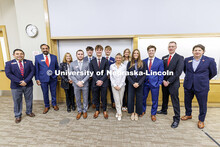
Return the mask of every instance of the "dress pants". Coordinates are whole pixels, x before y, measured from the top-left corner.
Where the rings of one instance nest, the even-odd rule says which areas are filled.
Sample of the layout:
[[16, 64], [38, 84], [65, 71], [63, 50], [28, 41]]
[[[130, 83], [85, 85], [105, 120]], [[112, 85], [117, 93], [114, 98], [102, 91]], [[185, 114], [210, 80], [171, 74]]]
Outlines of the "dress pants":
[[[91, 104], [91, 103], [94, 104], [94, 100], [91, 98], [92, 84], [92, 78], [90, 76], [89, 82], [89, 86], [88, 89], [89, 87], [88, 98], [88, 103]], [[91, 99], [92, 99], [92, 100], [91, 101]]]
[[103, 86], [99, 87], [101, 86], [95, 86], [95, 88], [94, 86], [92, 90], [93, 96], [93, 97], [96, 107], [96, 111], [99, 111], [100, 105], [100, 92], [101, 94], [101, 99], [103, 110], [104, 111], [106, 111], [107, 107], [107, 87], [101, 87]]
[[110, 94], [111, 99], [111, 103], [115, 103], [114, 100], [113, 96], [111, 83], [110, 79], [108, 79], [109, 81], [108, 80], [109, 85], [108, 86]]
[[129, 83], [126, 77], [125, 84], [126, 82], [125, 88], [123, 100], [123, 107], [127, 107], [128, 91], [128, 85]]
[[125, 86], [122, 86], [120, 90], [116, 90], [113, 86], [112, 89], [113, 94], [116, 107], [117, 114], [122, 114], [121, 110], [123, 98], [124, 94]]
[[[79, 113], [81, 112], [85, 113], [83, 112], [87, 112], [88, 106], [88, 94], [89, 90], [87, 85], [86, 87], [74, 87], [75, 97], [76, 99], [77, 109]], [[83, 99], [83, 107], [82, 109], [81, 102], [81, 93], [82, 91]]]
[[66, 97], [66, 104], [67, 108], [71, 108], [72, 107], [70, 106], [75, 107], [74, 96], [74, 90], [73, 85], [69, 83], [69, 89], [64, 89]]
[[136, 113], [140, 115], [142, 114], [143, 102], [143, 84], [138, 87], [139, 88], [134, 88], [132, 84], [129, 83], [128, 88], [128, 113], [133, 113], [134, 111], [134, 100], [136, 95]]
[[187, 116], [191, 116], [192, 110], [192, 100], [194, 96], [195, 95], [197, 99], [199, 106], [199, 114], [198, 119], [203, 122], [205, 121], [205, 117], [207, 112], [207, 103], [208, 91], [202, 91], [198, 92], [194, 90], [194, 88], [190, 89], [191, 90], [184, 89], [184, 95], [185, 111], [186, 109], [185, 115]]
[[151, 92], [152, 98], [152, 102], [151, 115], [156, 115], [157, 110], [158, 106], [158, 101], [159, 91], [159, 87], [152, 87], [148, 85], [144, 85], [143, 92], [143, 112], [147, 111], [146, 110], [146, 101], [150, 90]]
[[46, 108], [50, 107], [49, 98], [48, 86], [50, 86], [50, 90], [52, 99], [52, 104], [53, 106], [57, 105], [56, 98], [56, 93], [57, 79], [54, 79], [50, 78], [49, 82], [41, 82], [41, 88], [43, 92], [44, 100], [45, 107], [48, 107]]
[[171, 99], [174, 111], [175, 116], [173, 116], [173, 121], [178, 122], [179, 124], [180, 118], [180, 111], [179, 96], [179, 86], [169, 85], [171, 86], [166, 87], [162, 86], [162, 91], [163, 95], [162, 99], [163, 99], [162, 107], [162, 111], [167, 111], [168, 107], [169, 97], [169, 95], [171, 95]]
[[14, 105], [14, 110], [15, 118], [18, 118], [22, 116], [22, 104], [23, 106], [22, 100], [22, 96], [24, 93], [24, 96], [26, 104], [26, 114], [28, 114], [32, 113], [33, 96], [33, 86], [29, 87], [23, 87], [16, 89], [11, 89]]

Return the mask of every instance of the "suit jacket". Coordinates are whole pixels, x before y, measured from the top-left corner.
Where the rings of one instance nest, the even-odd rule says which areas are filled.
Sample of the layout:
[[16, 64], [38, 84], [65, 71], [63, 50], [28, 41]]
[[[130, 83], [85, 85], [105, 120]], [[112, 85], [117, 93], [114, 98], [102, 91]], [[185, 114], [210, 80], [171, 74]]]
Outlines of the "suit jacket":
[[[162, 72], [164, 71], [164, 67], [163, 60], [159, 59], [160, 58], [155, 57], [153, 63], [151, 67], [151, 71], [154, 72], [154, 71], [159, 72], [160, 70], [161, 74], [161, 75], [146, 75], [145, 81], [145, 85], [156, 88], [157, 87], [158, 87], [162, 84], [163, 80], [163, 77]], [[146, 64], [146, 69], [148, 72], [148, 74], [150, 74], [149, 68], [148, 66], [148, 62], [149, 58], [147, 58], [143, 60]]]
[[21, 73], [16, 60], [15, 59], [7, 62], [6, 61], [5, 72], [7, 77], [11, 80], [11, 84], [10, 85], [11, 89], [17, 89], [23, 87], [19, 85], [21, 83], [19, 82], [23, 80], [27, 83], [26, 87], [34, 86], [33, 85], [32, 78], [33, 78], [35, 71], [34, 65], [33, 65], [32, 61], [24, 59], [23, 62], [24, 73], [24, 77], [22, 77]]
[[214, 59], [206, 56], [202, 56], [199, 64], [195, 71], [194, 71], [192, 66], [193, 56], [186, 58], [184, 62], [184, 72], [185, 74], [184, 83], [183, 87], [189, 90], [193, 87], [195, 91], [209, 91], [209, 80], [213, 78], [217, 73], [217, 71], [216, 64]]
[[169, 66], [167, 66], [167, 62], [168, 62], [169, 55], [167, 55], [163, 57], [162, 58], [164, 65], [164, 71], [168, 71], [173, 72], [173, 75], [166, 75], [164, 76], [164, 80], [168, 81], [171, 83], [168, 85], [174, 85], [179, 87], [180, 85], [180, 83], [179, 78], [183, 70], [184, 64], [184, 57], [179, 55], [180, 54], [175, 53], [171, 60], [169, 64]]
[[[143, 84], [146, 77], [145, 73], [144, 75], [138, 75], [137, 77], [134, 75], [128, 75], [127, 78], [130, 84], [132, 84], [133, 85], [136, 81], [139, 85]], [[127, 70], [130, 74], [130, 72], [134, 72], [135, 70], [135, 66], [133, 66], [130, 68], [129, 69], [131, 62], [130, 60], [127, 65]], [[142, 68], [138, 68], [137, 70], [138, 74], [140, 71], [144, 73], [146, 72], [146, 64], [147, 63], [143, 62], [143, 67]]]
[[78, 64], [78, 60], [73, 61], [70, 65], [70, 72], [84, 72], [83, 75], [77, 74], [73, 75], [72, 73], [70, 76], [70, 77], [73, 82], [73, 84], [74, 88], [78, 88], [80, 87], [76, 84], [80, 81], [83, 81], [84, 82], [83, 86], [84, 84], [84, 87], [88, 87], [89, 85], [89, 84], [88, 80], [90, 76], [89, 74], [85, 74], [86, 71], [90, 71], [89, 66], [89, 62], [87, 62], [83, 61], [82, 67], [80, 71], [80, 68]]
[[[92, 78], [93, 82], [92, 80], [92, 87], [96, 87], [96, 82], [99, 80], [103, 81], [102, 87], [107, 87], [108, 85], [108, 79], [107, 72], [109, 69], [109, 65], [108, 60], [104, 57], [102, 57], [101, 61], [100, 68], [98, 67], [97, 58], [93, 59], [90, 63], [90, 71], [94, 72]], [[103, 71], [103, 74], [98, 75], [95, 73], [100, 72]]]
[[[88, 62], [89, 62], [88, 57], [87, 55], [86, 57], [84, 57], [83, 61]], [[96, 57], [92, 56], [92, 60], [93, 59]], [[90, 62], [91, 62], [91, 61], [90, 60]]]
[[[47, 66], [45, 61], [44, 58], [43, 54], [40, 54], [35, 56], [35, 72], [36, 70], [35, 76], [35, 80], [40, 80], [40, 82], [49, 82], [50, 78], [57, 80], [57, 75], [55, 75], [55, 70], [57, 70], [57, 72], [59, 68], [57, 60], [57, 56], [56, 56], [52, 54], [50, 54], [50, 59], [51, 59], [49, 67]], [[52, 71], [52, 75], [49, 76], [47, 73], [48, 70], [51, 70]]]
[[115, 58], [111, 57], [110, 57], [108, 61], [109, 63], [109, 68], [110, 66], [111, 65], [115, 63]]
[[[65, 89], [69, 89], [69, 82], [68, 75], [64, 75], [63, 74], [59, 75], [61, 76], [61, 87]], [[61, 72], [66, 72], [68, 70], [67, 63], [60, 63], [60, 69], [59, 67], [60, 71]]]

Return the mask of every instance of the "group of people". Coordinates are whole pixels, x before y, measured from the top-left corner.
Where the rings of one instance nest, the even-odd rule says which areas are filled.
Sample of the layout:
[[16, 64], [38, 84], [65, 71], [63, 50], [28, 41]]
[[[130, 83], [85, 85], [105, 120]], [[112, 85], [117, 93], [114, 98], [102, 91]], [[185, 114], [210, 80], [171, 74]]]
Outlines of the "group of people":
[[[58, 73], [68, 73], [66, 74], [60, 74], [61, 78], [61, 87], [65, 90], [67, 110], [69, 112], [73, 111], [77, 108], [78, 113], [75, 119], [79, 120], [82, 116], [86, 120], [88, 107], [91, 105], [95, 110], [93, 117], [95, 119], [100, 115], [100, 106], [103, 110], [103, 117], [108, 120], [107, 105], [107, 89], [109, 88], [110, 95], [113, 108], [117, 108], [115, 117], [120, 121], [122, 118], [122, 111], [127, 111], [131, 116], [131, 120], [136, 120], [145, 115], [146, 109], [146, 100], [150, 91], [152, 99], [151, 119], [154, 123], [156, 120], [156, 114], [167, 114], [169, 97], [170, 95], [174, 111], [173, 123], [171, 125], [172, 128], [177, 128], [180, 120], [187, 120], [192, 118], [192, 100], [195, 94], [198, 101], [199, 107], [199, 115], [198, 128], [204, 128], [204, 123], [207, 110], [207, 100], [209, 88], [209, 80], [213, 78], [217, 73], [216, 63], [213, 58], [208, 57], [204, 55], [205, 47], [200, 44], [194, 46], [192, 50], [193, 56], [186, 58], [176, 53], [177, 46], [176, 42], [172, 41], [168, 45], [168, 54], [161, 59], [155, 57], [156, 47], [152, 45], [147, 47], [148, 58], [141, 60], [141, 55], [139, 49], [134, 49], [131, 54], [130, 49], [125, 49], [122, 56], [120, 52], [114, 58], [110, 56], [113, 49], [109, 46], [103, 48], [100, 44], [95, 47], [96, 58], [93, 55], [94, 48], [90, 46], [86, 47], [87, 56], [84, 57], [84, 51], [80, 49], [76, 51], [76, 59], [74, 62], [71, 53], [65, 53], [62, 63], [58, 67], [57, 57], [49, 52], [49, 47], [46, 43], [40, 46], [42, 53], [35, 56], [35, 67], [31, 61], [24, 59], [25, 53], [20, 49], [15, 49], [12, 56], [16, 59], [6, 62], [5, 72], [7, 76], [11, 81], [11, 88], [14, 104], [15, 122], [18, 123], [21, 121], [22, 111], [22, 94], [24, 94], [26, 105], [26, 114], [32, 118], [36, 115], [32, 112], [33, 92], [33, 84], [32, 79], [34, 75], [36, 82], [41, 88], [43, 93], [45, 108], [43, 112], [45, 115], [50, 108], [48, 88], [50, 88], [51, 96], [51, 102], [54, 110], [59, 111], [56, 101], [56, 94], [57, 78], [56, 71], [61, 71]], [[185, 74], [184, 83], [184, 89], [185, 115], [180, 118], [179, 90], [180, 84], [180, 76], [183, 70]], [[158, 104], [158, 100], [160, 85], [162, 85], [162, 99], [163, 101], [161, 110], [157, 112]], [[174, 74], [145, 74], [155, 72], [161, 73], [165, 71], [171, 72]], [[91, 74], [70, 74], [73, 73], [88, 73], [89, 70]], [[83, 99], [83, 106], [81, 103], [81, 95]], [[106, 56], [102, 56], [104, 50]], [[92, 98], [90, 94], [92, 92]]]

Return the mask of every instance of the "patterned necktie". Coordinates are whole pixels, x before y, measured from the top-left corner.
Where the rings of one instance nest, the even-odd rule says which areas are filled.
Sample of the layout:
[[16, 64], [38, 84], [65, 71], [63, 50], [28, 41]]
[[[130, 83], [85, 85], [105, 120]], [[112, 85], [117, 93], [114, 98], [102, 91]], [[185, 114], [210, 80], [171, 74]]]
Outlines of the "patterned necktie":
[[23, 78], [24, 76], [24, 69], [21, 61], [19, 61], [20, 71]]
[[47, 54], [46, 57], [46, 64], [49, 68], [49, 60]]
[[101, 63], [99, 58], [98, 61], [98, 66], [100, 69], [100, 63]]
[[150, 59], [149, 68], [149, 72], [151, 70], [152, 64], [152, 59]]
[[170, 54], [167, 64], [167, 66], [169, 66], [171, 59], [172, 56]]

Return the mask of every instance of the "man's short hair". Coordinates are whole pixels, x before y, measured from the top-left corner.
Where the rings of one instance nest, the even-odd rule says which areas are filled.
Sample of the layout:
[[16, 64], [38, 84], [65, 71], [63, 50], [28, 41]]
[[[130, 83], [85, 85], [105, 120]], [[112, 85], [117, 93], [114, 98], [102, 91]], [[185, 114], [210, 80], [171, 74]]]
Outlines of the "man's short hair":
[[96, 45], [95, 50], [100, 49], [103, 51], [103, 47], [100, 45]]
[[20, 51], [24, 54], [25, 54], [23, 50], [21, 49], [16, 49], [13, 51], [13, 55], [14, 55], [16, 51]]
[[86, 51], [90, 51], [89, 50], [93, 51], [95, 49], [93, 47], [89, 46], [87, 46]]
[[147, 47], [147, 51], [149, 51], [149, 49], [154, 48], [156, 52], [156, 47], [154, 45], [150, 45]]
[[76, 51], [76, 54], [81, 51], [81, 53], [82, 51], [84, 55], [84, 51], [81, 49], [80, 49]]
[[105, 48], [105, 50], [112, 50], [111, 46], [107, 45]]
[[192, 50], [193, 52], [195, 48], [201, 48], [205, 53], [205, 46], [202, 45], [202, 44], [198, 44], [194, 46]]
[[48, 48], [49, 49], [50, 49], [49, 45], [45, 44], [41, 44], [40, 47], [42, 50], [42, 46], [46, 45]]
[[176, 45], [178, 44], [174, 41], [170, 41], [169, 44], [172, 43], [174, 43]]

